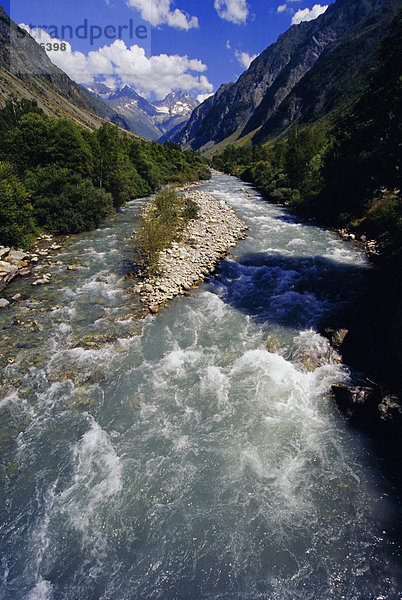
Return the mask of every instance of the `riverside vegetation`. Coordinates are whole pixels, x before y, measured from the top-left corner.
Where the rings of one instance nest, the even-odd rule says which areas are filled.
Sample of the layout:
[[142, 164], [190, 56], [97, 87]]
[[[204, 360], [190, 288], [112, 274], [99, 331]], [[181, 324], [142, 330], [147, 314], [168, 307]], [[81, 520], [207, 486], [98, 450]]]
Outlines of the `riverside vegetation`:
[[39, 232], [59, 234], [76, 233], [97, 227], [105, 217], [132, 198], [147, 196], [169, 182], [184, 182], [210, 178], [210, 173], [202, 158], [194, 151], [184, 152], [175, 144], [168, 142], [162, 145], [155, 142], [147, 143], [121, 133], [116, 125], [105, 123], [96, 131], [89, 131], [66, 119], [59, 119], [46, 116], [33, 100], [8, 100], [0, 115], [0, 193], [2, 201], [0, 207], [0, 242], [5, 245], [28, 247]]
[[400, 157], [402, 138], [402, 82], [400, 60], [402, 49], [402, 8], [394, 20], [391, 30], [382, 42], [379, 54], [379, 66], [372, 76], [368, 87], [348, 114], [344, 115], [329, 135], [319, 123], [301, 129], [296, 123], [286, 139], [260, 146], [236, 147], [232, 145], [213, 158], [213, 166], [228, 173], [237, 175], [244, 180], [252, 183], [270, 200], [283, 203], [299, 211], [317, 218], [327, 225], [350, 229], [361, 235], [377, 238], [383, 255], [401, 262], [402, 222], [402, 207], [400, 199], [402, 180]]
[[141, 262], [147, 271], [151, 273], [156, 274], [160, 268], [159, 261], [159, 253], [162, 249], [169, 248], [173, 241], [178, 241], [189, 220], [198, 218], [198, 206], [191, 198], [178, 194], [173, 188], [166, 188], [158, 193], [151, 204], [147, 208], [143, 214], [142, 225], [137, 235], [138, 245], [138, 251]]

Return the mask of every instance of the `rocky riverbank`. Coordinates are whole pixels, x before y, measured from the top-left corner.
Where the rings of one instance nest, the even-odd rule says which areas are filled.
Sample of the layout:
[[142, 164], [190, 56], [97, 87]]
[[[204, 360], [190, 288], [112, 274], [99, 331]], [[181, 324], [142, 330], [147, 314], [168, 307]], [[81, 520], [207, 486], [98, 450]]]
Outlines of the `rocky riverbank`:
[[[18, 249], [13, 249], [8, 247], [0, 246], [0, 293], [4, 291], [8, 284], [18, 276], [24, 277], [33, 275], [34, 271], [36, 276], [32, 282], [33, 286], [50, 284], [51, 275], [42, 273], [42, 269], [37, 268], [38, 263], [42, 262], [46, 263], [50, 258], [51, 254], [61, 248], [61, 245], [54, 242], [52, 236], [48, 235], [41, 235], [36, 241], [35, 247], [33, 252], [28, 252]], [[6, 308], [11, 302], [5, 298], [0, 298], [0, 308]], [[17, 301], [21, 298], [14, 297], [10, 299]]]
[[161, 275], [155, 276], [147, 276], [135, 286], [133, 291], [139, 294], [142, 304], [149, 309], [151, 313], [157, 313], [159, 308], [178, 295], [187, 293], [196, 284], [212, 273], [217, 263], [228, 254], [231, 248], [235, 246], [238, 240], [246, 236], [247, 225], [237, 217], [233, 209], [225, 202], [197, 189], [191, 188], [181, 192], [198, 206], [198, 218], [191, 220], [182, 233], [181, 241], [172, 243], [170, 247], [163, 250], [159, 253], [159, 263], [161, 270]]

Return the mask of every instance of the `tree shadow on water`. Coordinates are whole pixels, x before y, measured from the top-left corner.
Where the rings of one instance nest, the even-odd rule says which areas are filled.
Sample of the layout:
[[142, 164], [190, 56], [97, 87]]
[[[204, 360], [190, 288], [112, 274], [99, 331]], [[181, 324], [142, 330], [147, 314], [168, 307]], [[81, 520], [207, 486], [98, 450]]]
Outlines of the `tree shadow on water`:
[[270, 322], [286, 327], [303, 329], [311, 327], [321, 328], [329, 324], [333, 326], [341, 325], [346, 315], [365, 289], [367, 268], [347, 263], [343, 263], [318, 256], [312, 257], [289, 257], [278, 254], [250, 253], [240, 257], [235, 261], [229, 260], [223, 261], [217, 270], [218, 278], [211, 284], [218, 289], [220, 297], [231, 306], [250, 316], [257, 322], [262, 324]]

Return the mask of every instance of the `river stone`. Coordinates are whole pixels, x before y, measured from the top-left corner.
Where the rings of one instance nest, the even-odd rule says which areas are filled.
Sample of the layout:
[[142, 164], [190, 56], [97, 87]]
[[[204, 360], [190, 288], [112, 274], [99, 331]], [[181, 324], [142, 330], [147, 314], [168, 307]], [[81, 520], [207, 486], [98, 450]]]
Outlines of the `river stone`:
[[11, 248], [7, 247], [0, 246], [0, 258], [9, 253], [10, 249]]
[[8, 300], [4, 298], [0, 298], [0, 308], [6, 308], [10, 304]]
[[41, 278], [43, 279], [37, 279], [36, 281], [32, 282], [32, 285], [35, 286], [41, 285], [45, 285], [50, 283], [49, 279], [45, 278]]
[[365, 417], [369, 417], [373, 415], [379, 403], [379, 390], [366, 386], [339, 384], [333, 384], [331, 388], [333, 394], [337, 405], [341, 412], [347, 416], [352, 416], [359, 412], [365, 415]]
[[9, 253], [7, 258], [11, 260], [21, 261], [29, 257], [29, 254], [23, 251], [11, 250]]
[[12, 265], [9, 263], [4, 261], [0, 261], [0, 271], [3, 272], [9, 273], [12, 269]]
[[336, 329], [331, 328], [327, 328], [323, 331], [323, 335], [329, 340], [331, 344], [335, 349], [339, 349], [342, 345], [345, 338], [348, 333], [348, 330], [344, 328]]

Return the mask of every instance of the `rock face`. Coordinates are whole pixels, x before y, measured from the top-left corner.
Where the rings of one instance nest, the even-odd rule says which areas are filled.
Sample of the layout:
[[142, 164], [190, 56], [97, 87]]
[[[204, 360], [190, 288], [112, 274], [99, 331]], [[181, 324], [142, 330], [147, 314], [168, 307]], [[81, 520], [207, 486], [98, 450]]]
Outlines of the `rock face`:
[[200, 105], [198, 101], [190, 95], [182, 92], [171, 92], [165, 99], [151, 103], [141, 96], [132, 88], [127, 85], [120, 89], [113, 90], [102, 84], [92, 84], [88, 86], [88, 90], [94, 93], [119, 114], [128, 125], [131, 131], [152, 140], [156, 140], [171, 130], [187, 121], [193, 109]]
[[94, 129], [100, 126], [104, 117], [113, 122], [119, 122], [119, 117], [115, 111], [101, 100], [73, 81], [60, 69], [51, 62], [44, 49], [24, 30], [18, 27], [10, 18], [2, 6], [0, 6], [0, 105], [4, 105], [4, 100], [13, 96], [36, 99], [39, 107], [47, 114], [54, 117], [66, 117], [71, 119], [85, 127]]
[[206, 193], [198, 190], [184, 193], [194, 202], [198, 205], [198, 218], [190, 221], [183, 233], [182, 241], [172, 243], [171, 247], [160, 252], [159, 261], [163, 275], [155, 277], [148, 277], [135, 287], [133, 291], [140, 295], [141, 302], [153, 313], [157, 313], [160, 306], [165, 304], [178, 294], [183, 294], [189, 291], [194, 284], [208, 276], [214, 269], [216, 264], [229, 252], [230, 248], [235, 246], [238, 240], [244, 238], [247, 227], [244, 222], [239, 219], [232, 208], [222, 200], [218, 200]]

